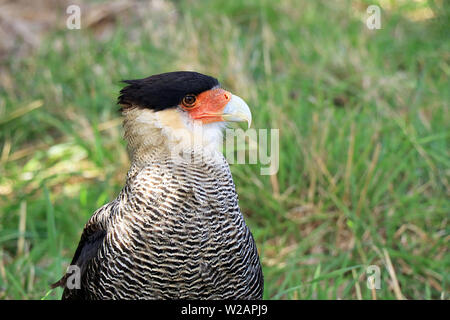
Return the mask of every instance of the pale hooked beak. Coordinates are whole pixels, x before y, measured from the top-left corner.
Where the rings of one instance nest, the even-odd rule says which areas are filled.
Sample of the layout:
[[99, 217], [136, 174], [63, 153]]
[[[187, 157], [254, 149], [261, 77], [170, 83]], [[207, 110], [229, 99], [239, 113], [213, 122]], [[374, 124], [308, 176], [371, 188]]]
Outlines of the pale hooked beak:
[[222, 115], [223, 120], [231, 122], [242, 122], [246, 121], [248, 125], [248, 128], [250, 128], [252, 117], [250, 110], [248, 106], [243, 99], [236, 95], [232, 95], [231, 100], [227, 104], [224, 109]]

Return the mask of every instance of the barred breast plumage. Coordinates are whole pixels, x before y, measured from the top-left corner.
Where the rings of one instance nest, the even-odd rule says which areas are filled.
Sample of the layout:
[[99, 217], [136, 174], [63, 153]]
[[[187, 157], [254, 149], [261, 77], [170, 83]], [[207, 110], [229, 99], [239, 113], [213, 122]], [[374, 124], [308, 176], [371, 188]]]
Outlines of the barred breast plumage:
[[[64, 286], [63, 299], [261, 299], [263, 292], [263, 275], [255, 242], [240, 210], [234, 184], [228, 164], [218, 148], [224, 121], [251, 121], [251, 115], [247, 105], [239, 98], [220, 88], [216, 79], [193, 72], [172, 72], [138, 80], [127, 81], [130, 85], [122, 90], [119, 99], [124, 117], [125, 134], [131, 159], [131, 167], [127, 175], [126, 183], [116, 199], [97, 210], [86, 224], [71, 264], [79, 274], [79, 286], [68, 286], [69, 277], [76, 274], [68, 273], [53, 286]], [[197, 134], [199, 125], [203, 134]], [[200, 142], [192, 145], [198, 138]]]
[[[96, 211], [85, 227], [82, 240], [90, 245], [80, 251], [73, 261], [84, 269], [80, 290], [65, 289], [63, 298], [113, 299], [261, 299], [263, 287], [261, 267], [253, 238], [240, 211], [234, 185], [228, 165], [223, 157], [218, 160], [204, 159], [182, 162], [172, 159], [169, 153], [160, 154], [161, 150], [155, 150], [155, 161], [150, 161], [141, 167], [133, 166], [129, 172], [126, 185], [115, 200]], [[97, 247], [91, 259], [85, 262], [91, 247]]]

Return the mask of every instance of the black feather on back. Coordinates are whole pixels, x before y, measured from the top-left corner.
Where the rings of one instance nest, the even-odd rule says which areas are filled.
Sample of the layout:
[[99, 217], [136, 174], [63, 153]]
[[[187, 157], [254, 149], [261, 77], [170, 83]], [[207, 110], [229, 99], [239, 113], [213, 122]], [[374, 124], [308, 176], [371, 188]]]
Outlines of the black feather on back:
[[125, 106], [129, 106], [134, 105], [145, 108], [149, 108], [158, 111], [177, 106], [182, 100], [185, 95], [190, 94], [197, 94], [211, 89], [219, 85], [218, 80], [210, 76], [195, 72], [185, 71], [172, 72], [154, 75], [143, 79], [131, 80], [124, 80], [128, 85], [121, 90], [118, 100], [118, 104]]

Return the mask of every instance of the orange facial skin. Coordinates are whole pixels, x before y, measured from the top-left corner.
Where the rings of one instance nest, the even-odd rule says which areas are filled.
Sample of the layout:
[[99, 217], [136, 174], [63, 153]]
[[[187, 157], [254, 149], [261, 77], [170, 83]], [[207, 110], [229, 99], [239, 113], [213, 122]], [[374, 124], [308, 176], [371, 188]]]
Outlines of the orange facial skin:
[[196, 96], [196, 101], [194, 105], [190, 107], [180, 104], [180, 107], [187, 111], [192, 119], [201, 120], [203, 124], [211, 123], [225, 120], [221, 117], [227, 103], [231, 100], [232, 95], [231, 93], [221, 88], [216, 88], [203, 92]]

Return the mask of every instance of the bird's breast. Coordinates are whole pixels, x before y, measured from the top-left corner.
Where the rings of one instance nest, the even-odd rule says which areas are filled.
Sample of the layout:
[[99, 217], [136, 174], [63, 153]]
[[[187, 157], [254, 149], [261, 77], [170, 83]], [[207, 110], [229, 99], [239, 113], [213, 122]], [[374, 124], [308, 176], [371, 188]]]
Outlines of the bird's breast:
[[[140, 287], [147, 288], [150, 296], [157, 297], [183, 297], [197, 290], [210, 294], [225, 284], [224, 279], [240, 277], [236, 273], [240, 266], [244, 266], [243, 261], [246, 251], [251, 246], [248, 229], [240, 212], [232, 178], [227, 164], [176, 164], [171, 161], [149, 163], [135, 174], [124, 189], [127, 194], [120, 206], [122, 212], [109, 233], [110, 243], [120, 243], [114, 262], [122, 267], [127, 265], [137, 285], [136, 290]], [[123, 269], [112, 278], [124, 276]]]

